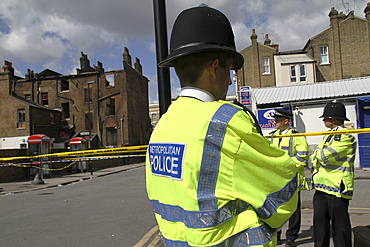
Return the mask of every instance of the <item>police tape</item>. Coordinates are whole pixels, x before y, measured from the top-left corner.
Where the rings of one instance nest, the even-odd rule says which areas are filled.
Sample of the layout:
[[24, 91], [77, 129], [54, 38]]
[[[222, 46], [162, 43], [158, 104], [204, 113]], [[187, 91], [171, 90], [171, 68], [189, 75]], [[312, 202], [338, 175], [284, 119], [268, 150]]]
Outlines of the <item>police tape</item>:
[[[41, 170], [55, 171], [59, 171], [67, 168], [71, 166], [78, 161], [75, 161], [71, 163], [66, 166], [65, 166], [61, 168], [46, 168], [33, 165], [17, 164], [9, 164], [8, 166], [11, 166], [23, 168], [35, 168]], [[0, 165], [2, 166], [6, 166], [7, 165]]]
[[[79, 157], [79, 159], [83, 159], [86, 157], [80, 157], [83, 156], [100, 155], [127, 153], [146, 152], [148, 145], [139, 145], [141, 146], [119, 147], [115, 148], [99, 149], [87, 150], [81, 151], [63, 152], [50, 154], [46, 154], [31, 156], [12, 157], [0, 158], [0, 166], [3, 164], [9, 163], [9, 161], [24, 159], [51, 158], [59, 158], [63, 159], [67, 157], [67, 158], [71, 159], [73, 157]], [[364, 128], [362, 129], [345, 130], [333, 131], [315, 132], [305, 133], [299, 133], [280, 135], [268, 136], [264, 136], [267, 138], [296, 137], [303, 136], [312, 136], [329, 135], [352, 134], [370, 133], [370, 128]], [[102, 158], [94, 158], [94, 159], [90, 157], [90, 160], [99, 159], [106, 159], [106, 157]], [[86, 159], [89, 160], [89, 158]]]
[[[147, 155], [143, 154], [139, 155], [131, 155], [113, 156], [109, 156], [89, 157], [82, 157], [75, 160], [64, 160], [50, 161], [42, 162], [42, 164], [46, 164], [59, 163], [64, 162], [62, 163], [69, 162], [73, 162], [66, 166], [59, 168], [46, 168], [34, 165], [35, 163], [27, 163], [15, 164], [13, 163], [1, 164], [0, 167], [10, 167], [8, 166], [23, 168], [34, 168], [42, 170], [57, 171], [59, 171], [67, 168], [71, 166], [77, 162], [84, 161], [100, 160], [105, 159], [127, 158], [138, 157], [144, 157]], [[41, 164], [41, 162], [36, 162], [39, 164]]]
[[64, 152], [49, 154], [36, 155], [32, 156], [28, 156], [12, 157], [0, 158], [0, 164], [5, 163], [3, 162], [22, 159], [28, 159], [47, 158], [76, 157], [94, 155], [102, 155], [118, 153], [129, 153], [142, 152], [146, 152], [147, 146], [148, 145], [139, 145], [141, 146], [120, 147], [116, 148], [98, 149], [80, 151]]
[[344, 130], [330, 131], [318, 132], [302, 133], [286, 134], [282, 135], [264, 136], [267, 138], [273, 138], [290, 137], [307, 136], [311, 136], [330, 135], [334, 135], [349, 134], [353, 134], [370, 133], [370, 128], [364, 128], [362, 129]]

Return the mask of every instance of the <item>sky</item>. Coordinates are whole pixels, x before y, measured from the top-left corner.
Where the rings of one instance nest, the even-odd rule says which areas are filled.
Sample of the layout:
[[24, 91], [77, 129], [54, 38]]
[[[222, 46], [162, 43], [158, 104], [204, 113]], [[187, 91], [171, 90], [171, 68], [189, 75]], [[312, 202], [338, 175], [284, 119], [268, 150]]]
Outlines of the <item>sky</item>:
[[[12, 62], [17, 76], [24, 77], [28, 69], [38, 73], [47, 68], [63, 74], [76, 74], [76, 68], [80, 68], [79, 59], [82, 52], [88, 56], [91, 66], [96, 65], [99, 60], [106, 71], [123, 69], [122, 64], [124, 47], [128, 48], [134, 64], [135, 57], [139, 58], [143, 67], [143, 73], [149, 80], [149, 103], [158, 103], [157, 86], [157, 75], [154, 26], [153, 0], [10, 0], [0, 0], [0, 66], [4, 65], [4, 60]], [[345, 14], [353, 10], [358, 17], [365, 18], [364, 11], [367, 1], [359, 0], [208, 0], [166, 0], [166, 12], [168, 35], [169, 39], [173, 23], [179, 13], [185, 9], [204, 3], [223, 12], [230, 20], [235, 35], [237, 50], [242, 50], [251, 45], [250, 36], [254, 28], [258, 37], [257, 41], [263, 43], [267, 33], [272, 43], [279, 44], [279, 51], [285, 51], [302, 49], [310, 38], [329, 28], [329, 19], [328, 15], [332, 7]], [[181, 89], [175, 73], [170, 69], [172, 98], [176, 97]], [[235, 94], [235, 85], [230, 85], [228, 95]]]

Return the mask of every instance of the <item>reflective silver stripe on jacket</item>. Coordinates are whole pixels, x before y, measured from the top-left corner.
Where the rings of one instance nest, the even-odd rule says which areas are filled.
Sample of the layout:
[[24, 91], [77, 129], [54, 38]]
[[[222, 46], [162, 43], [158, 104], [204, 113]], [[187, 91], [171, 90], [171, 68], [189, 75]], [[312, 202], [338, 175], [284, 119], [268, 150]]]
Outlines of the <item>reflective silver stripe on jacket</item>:
[[328, 165], [320, 165], [320, 167], [331, 170], [339, 170], [345, 172], [354, 172], [354, 167], [349, 167], [334, 165], [330, 165], [330, 164]]
[[[267, 224], [263, 224], [255, 228], [248, 229], [228, 238], [228, 239], [219, 244], [212, 246], [213, 247], [239, 247], [250, 246], [263, 245], [270, 242], [272, 240], [274, 233], [276, 229], [270, 228]], [[176, 241], [167, 239], [162, 236], [163, 241], [164, 239], [165, 246], [170, 247], [191, 247], [188, 243], [184, 241]]]
[[214, 227], [227, 221], [238, 214], [247, 210], [250, 205], [244, 201], [238, 200], [234, 200], [229, 202], [223, 207], [219, 209], [215, 210], [193, 211], [188, 211], [179, 206], [170, 205], [161, 203], [156, 200], [151, 200], [152, 205], [154, 212], [160, 215], [163, 219], [174, 222], [183, 222], [187, 227], [192, 228], [203, 228]]
[[297, 175], [280, 190], [275, 192], [268, 195], [264, 203], [260, 208], [256, 209], [257, 214], [262, 218], [264, 219], [268, 219], [269, 218], [275, 214], [278, 207], [283, 204], [290, 200], [291, 198], [294, 194], [297, 188]]
[[204, 143], [203, 153], [198, 184], [198, 192], [197, 190], [199, 209], [202, 210], [217, 210], [217, 199], [215, 195], [215, 188], [218, 176], [219, 169], [219, 165], [222, 147], [227, 125], [231, 118], [241, 109], [231, 105], [227, 104], [223, 104], [216, 112], [212, 118], [209, 125]]

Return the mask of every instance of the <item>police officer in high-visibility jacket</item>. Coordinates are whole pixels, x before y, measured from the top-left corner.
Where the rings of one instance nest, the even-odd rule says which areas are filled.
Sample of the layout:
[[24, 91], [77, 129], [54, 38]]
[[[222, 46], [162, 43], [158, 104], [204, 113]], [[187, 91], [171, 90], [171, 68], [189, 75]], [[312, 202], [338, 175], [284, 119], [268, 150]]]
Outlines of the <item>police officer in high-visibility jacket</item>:
[[148, 147], [146, 173], [147, 190], [165, 246], [276, 246], [276, 228], [280, 227], [296, 209], [297, 201], [297, 169], [292, 159], [283, 151], [271, 143], [257, 132], [251, 115], [238, 106], [224, 101], [230, 82], [230, 70], [241, 69], [244, 59], [236, 50], [232, 28], [226, 16], [218, 10], [204, 5], [188, 9], [180, 13], [175, 22], [172, 31], [169, 56], [158, 65], [166, 67], [174, 67], [179, 78], [182, 89], [178, 98], [161, 118], [153, 131]]
[[[308, 162], [308, 145], [305, 136], [298, 136], [296, 137], [289, 137], [271, 138], [271, 141], [280, 148], [289, 154], [299, 168], [298, 175], [298, 191], [309, 190], [308, 184], [306, 178], [304, 168]], [[282, 109], [275, 109], [275, 112], [272, 117], [274, 117], [275, 121], [275, 130], [270, 133], [271, 136], [278, 135], [294, 134], [295, 133], [300, 133], [290, 125], [290, 121], [293, 114], [289, 111]], [[289, 220], [288, 228], [286, 234], [286, 247], [295, 246], [294, 243], [298, 236], [300, 230], [301, 220], [301, 214], [300, 191], [298, 194], [298, 200], [297, 209], [294, 213]], [[278, 232], [278, 241], [280, 241], [281, 231], [280, 229]]]
[[[314, 210], [314, 236], [315, 246], [322, 247], [329, 246], [330, 236], [330, 222], [331, 220], [334, 246], [351, 246], [351, 227], [350, 218], [348, 212], [349, 200], [352, 199], [354, 186], [354, 164], [357, 142], [355, 137], [350, 134], [343, 134], [339, 135], [325, 135], [311, 157], [312, 162], [315, 169], [312, 178], [313, 182], [313, 186], [316, 190], [313, 200]], [[346, 116], [346, 108], [341, 102], [333, 101], [326, 104], [322, 117], [325, 125], [330, 131], [345, 130], [344, 121], [349, 121]]]

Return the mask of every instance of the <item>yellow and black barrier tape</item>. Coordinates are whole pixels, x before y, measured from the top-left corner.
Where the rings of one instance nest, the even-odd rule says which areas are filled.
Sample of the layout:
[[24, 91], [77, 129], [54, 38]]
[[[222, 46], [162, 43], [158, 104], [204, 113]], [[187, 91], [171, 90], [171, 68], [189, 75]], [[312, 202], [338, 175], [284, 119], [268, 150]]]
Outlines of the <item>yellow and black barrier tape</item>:
[[267, 136], [264, 137], [268, 138], [275, 138], [288, 137], [307, 136], [313, 136], [328, 135], [332, 135], [349, 134], [370, 133], [370, 128], [364, 128], [362, 129], [343, 130], [333, 131], [314, 132], [306, 133], [298, 133], [281, 135]]
[[15, 163], [0, 164], [0, 167], [10, 166], [22, 168], [34, 168], [42, 170], [57, 171], [65, 169], [71, 166], [75, 163], [81, 161], [89, 161], [94, 160], [109, 159], [122, 158], [139, 157], [143, 157], [146, 155], [144, 154], [140, 154], [136, 155], [131, 155], [111, 156], [107, 156], [87, 157], [81, 157], [77, 159], [73, 160], [65, 160], [65, 159], [53, 161], [46, 161], [41, 163], [46, 164], [57, 163], [64, 162], [62, 163], [68, 162], [72, 162], [66, 166], [59, 168], [44, 168], [37, 166], [36, 167], [33, 163], [29, 163], [13, 164]]
[[46, 154], [31, 156], [9, 157], [4, 158], [0, 158], [0, 163], [3, 163], [7, 161], [23, 159], [49, 158], [71, 157], [76, 157], [94, 155], [104, 155], [118, 153], [126, 153], [141, 152], [145, 152], [147, 148], [147, 145], [141, 145], [139, 146], [121, 147], [115, 148], [97, 149], [80, 151], [64, 152], [50, 154]]
[[[94, 158], [91, 157], [87, 158], [82, 156], [104, 155], [111, 154], [134, 153], [142, 152], [146, 152], [148, 145], [139, 145], [141, 146], [120, 147], [114, 148], [96, 149], [80, 151], [64, 152], [49, 154], [38, 155], [32, 156], [10, 157], [0, 158], [0, 164], [8, 164], [10, 161], [24, 159], [50, 158], [67, 159], [63, 161], [70, 160], [73, 157], [79, 157], [79, 159], [93, 160], [94, 159], [108, 159], [106, 157]], [[296, 137], [299, 136], [312, 136], [329, 135], [352, 134], [370, 133], [370, 128], [364, 128], [362, 129], [343, 130], [335, 131], [312, 132], [308, 133], [299, 133], [280, 135], [268, 136], [264, 136], [267, 138]], [[107, 157], [116, 158], [127, 157], [129, 156], [109, 156]], [[144, 154], [140, 156], [145, 156]]]
[[65, 166], [60, 168], [45, 168], [33, 165], [21, 164], [10, 164], [7, 166], [11, 166], [25, 168], [35, 168], [41, 170], [58, 171], [65, 169], [73, 165], [73, 164], [77, 162], [77, 160], [76, 160]]

